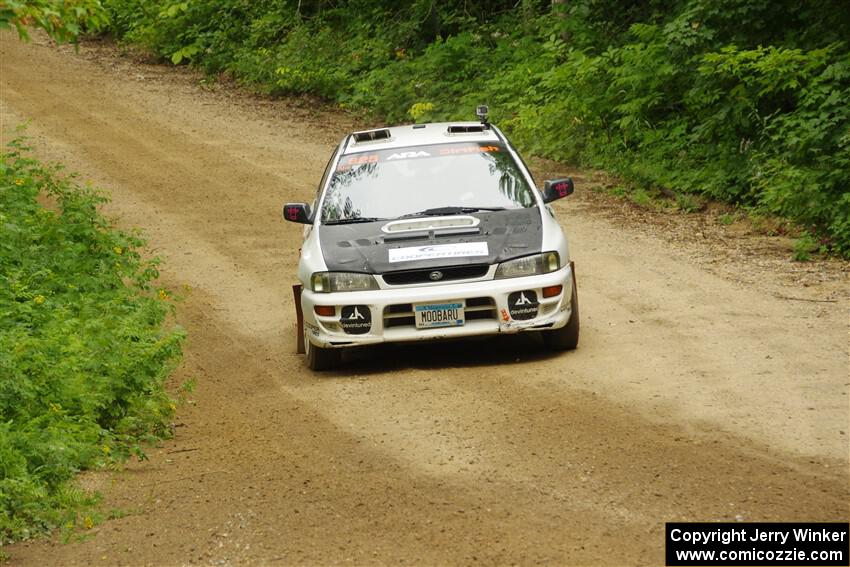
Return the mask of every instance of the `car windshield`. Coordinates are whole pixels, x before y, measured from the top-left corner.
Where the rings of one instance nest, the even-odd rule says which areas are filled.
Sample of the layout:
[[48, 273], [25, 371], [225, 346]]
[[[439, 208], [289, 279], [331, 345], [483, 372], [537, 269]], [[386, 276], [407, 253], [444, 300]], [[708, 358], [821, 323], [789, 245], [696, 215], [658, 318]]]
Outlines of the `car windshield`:
[[322, 222], [333, 224], [391, 219], [406, 216], [470, 213], [482, 210], [498, 210], [530, 207], [535, 203], [532, 191], [507, 149], [502, 144], [455, 143], [366, 152], [342, 156], [329, 184], [322, 206]]

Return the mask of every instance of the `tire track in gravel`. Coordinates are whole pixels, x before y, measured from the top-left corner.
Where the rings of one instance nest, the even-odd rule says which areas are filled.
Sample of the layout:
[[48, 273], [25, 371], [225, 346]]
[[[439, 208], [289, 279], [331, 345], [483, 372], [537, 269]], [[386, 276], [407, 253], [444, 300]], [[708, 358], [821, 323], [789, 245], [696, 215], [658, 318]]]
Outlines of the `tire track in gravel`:
[[150, 463], [131, 465], [125, 473], [93, 473], [84, 480], [106, 492], [108, 503], [132, 514], [98, 526], [92, 539], [68, 545], [40, 542], [13, 546], [13, 561], [23, 564], [362, 563], [661, 563], [664, 520], [835, 520], [847, 518], [847, 318], [772, 299], [760, 289], [743, 289], [692, 264], [662, 243], [622, 232], [582, 211], [582, 200], [562, 202], [556, 208], [572, 237], [582, 298], [583, 338], [578, 352], [552, 357], [529, 337], [370, 349], [355, 355], [344, 370], [317, 379], [293, 352], [290, 285], [297, 260], [300, 231], [279, 221], [282, 202], [308, 199], [340, 130], [293, 116], [268, 117], [243, 100], [218, 97], [178, 80], [137, 80], [44, 45], [25, 45], [6, 32], [0, 36], [3, 128], [28, 117], [39, 154], [60, 159], [114, 194], [111, 209], [126, 225], [143, 227], [157, 252], [166, 257], [166, 282], [195, 288], [178, 315], [191, 334], [181, 375], [198, 377], [197, 403], [182, 410], [175, 440], [152, 452]]

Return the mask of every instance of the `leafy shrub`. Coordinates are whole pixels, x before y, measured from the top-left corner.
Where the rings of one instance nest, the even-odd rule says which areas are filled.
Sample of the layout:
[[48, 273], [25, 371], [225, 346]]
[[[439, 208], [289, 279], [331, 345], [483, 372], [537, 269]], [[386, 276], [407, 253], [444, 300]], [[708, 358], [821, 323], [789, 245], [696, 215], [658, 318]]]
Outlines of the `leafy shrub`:
[[[78, 471], [142, 453], [141, 443], [169, 435], [168, 423], [175, 405], [164, 389], [164, 382], [180, 356], [183, 331], [162, 329], [172, 307], [164, 290], [158, 293], [150, 286], [158, 274], [155, 260], [144, 260], [139, 253], [145, 243], [136, 235], [114, 229], [96, 210], [106, 199], [90, 189], [83, 188], [29, 157], [20, 140], [10, 143], [0, 165], [0, 544], [55, 527], [74, 514], [75, 507], [91, 499], [67, 483]], [[58, 210], [54, 212], [38, 203], [39, 195], [55, 200]]]
[[29, 40], [27, 26], [43, 29], [56, 42], [77, 41], [79, 34], [84, 30], [97, 30], [107, 25], [107, 17], [100, 0], [76, 0], [72, 3], [61, 0], [11, 0], [0, 5], [0, 30], [15, 27], [21, 39]]
[[793, 259], [800, 262], [809, 260], [812, 254], [818, 250], [818, 243], [810, 234], [804, 233], [795, 241]]

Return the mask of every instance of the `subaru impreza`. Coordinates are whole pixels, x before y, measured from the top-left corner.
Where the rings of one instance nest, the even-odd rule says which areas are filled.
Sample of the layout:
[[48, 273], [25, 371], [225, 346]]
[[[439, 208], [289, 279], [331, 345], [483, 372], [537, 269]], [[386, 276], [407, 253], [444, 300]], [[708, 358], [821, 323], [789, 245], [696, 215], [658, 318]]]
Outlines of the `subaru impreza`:
[[486, 107], [478, 107], [479, 121], [419, 124], [375, 129], [348, 134], [333, 152], [312, 203], [286, 203], [283, 209], [284, 220], [305, 225], [295, 290], [299, 348], [312, 370], [327, 370], [339, 365], [343, 350], [377, 343], [433, 340], [538, 331], [547, 347], [559, 350], [576, 349], [579, 337], [579, 313], [575, 273], [566, 237], [548, 203], [571, 194], [574, 188], [571, 178], [548, 180], [538, 190], [526, 165], [504, 134], [487, 120]]

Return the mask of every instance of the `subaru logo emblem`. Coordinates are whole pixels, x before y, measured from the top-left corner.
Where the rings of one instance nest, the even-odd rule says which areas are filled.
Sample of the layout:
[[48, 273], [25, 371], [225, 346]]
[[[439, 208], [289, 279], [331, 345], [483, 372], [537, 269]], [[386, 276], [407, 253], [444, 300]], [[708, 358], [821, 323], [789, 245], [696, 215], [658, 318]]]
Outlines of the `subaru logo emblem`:
[[430, 280], [434, 281], [438, 281], [442, 279], [444, 274], [440, 271], [432, 271], [429, 275]]

